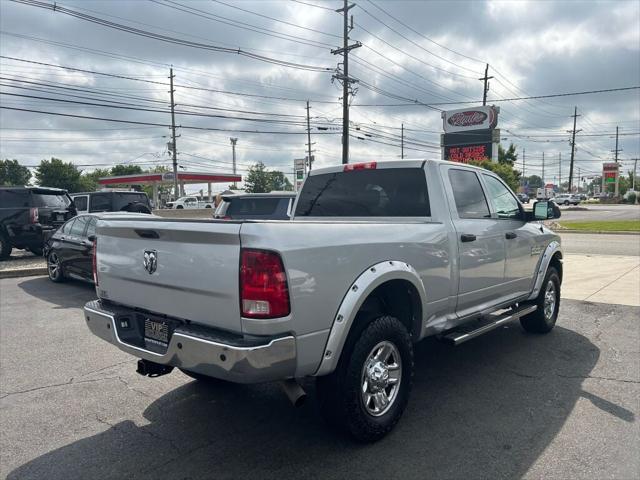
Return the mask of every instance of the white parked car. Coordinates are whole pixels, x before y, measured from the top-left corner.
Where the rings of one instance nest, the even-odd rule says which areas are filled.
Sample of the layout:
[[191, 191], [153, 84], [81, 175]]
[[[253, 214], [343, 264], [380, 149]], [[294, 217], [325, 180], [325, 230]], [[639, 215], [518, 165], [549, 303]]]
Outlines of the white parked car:
[[559, 205], [578, 205], [582, 199], [578, 195], [568, 194], [562, 194], [554, 196], [553, 200]]
[[176, 200], [172, 202], [167, 202], [167, 208], [176, 209], [188, 209], [209, 208], [213, 208], [213, 202], [199, 201], [197, 197], [193, 196], [184, 196], [186, 197], [181, 197]]

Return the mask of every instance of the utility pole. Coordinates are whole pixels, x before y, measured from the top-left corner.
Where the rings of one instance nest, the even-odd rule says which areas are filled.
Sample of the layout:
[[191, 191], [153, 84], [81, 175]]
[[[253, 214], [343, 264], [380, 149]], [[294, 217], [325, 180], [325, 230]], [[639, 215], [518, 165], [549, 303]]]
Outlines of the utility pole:
[[175, 115], [174, 91], [173, 84], [173, 79], [174, 77], [172, 67], [170, 69], [170, 85], [171, 117], [172, 143], [172, 160], [173, 164], [174, 186], [174, 191], [175, 199], [179, 198], [178, 182], [177, 159], [176, 138]]
[[[230, 137], [230, 141], [232, 146], [232, 163], [233, 175], [235, 176], [237, 171], [236, 168], [236, 145], [238, 138], [236, 138]], [[236, 185], [234, 180], [234, 187]]]
[[487, 105], [486, 104], [486, 101], [487, 95], [489, 88], [488, 80], [495, 78], [492, 76], [488, 76], [488, 74], [489, 64], [486, 64], [485, 72], [484, 76], [478, 79], [479, 80], [484, 81], [483, 98], [483, 106]]
[[401, 127], [401, 159], [405, 158], [404, 157], [404, 127], [402, 122]]
[[[616, 133], [615, 150], [611, 151], [614, 153], [614, 160], [617, 165], [619, 163], [618, 156], [619, 152], [623, 150], [618, 147], [619, 143], [619, 128], [620, 127], [616, 126]], [[619, 192], [619, 170], [618, 172], [615, 184], [614, 196], [618, 198]]]
[[559, 191], [562, 192], [562, 159], [561, 152], [559, 152], [558, 155], [559, 168], [558, 173], [559, 180], [558, 181]]
[[635, 158], [634, 161], [634, 165], [632, 179], [632, 190], [635, 191], [635, 187], [636, 171], [638, 160], [638, 158]]
[[522, 170], [523, 184], [523, 188], [525, 185], [526, 178], [525, 169], [525, 165], [526, 151], [524, 147], [523, 146], [522, 165]]
[[576, 125], [577, 117], [582, 115], [577, 115], [577, 107], [578, 106], [574, 107], [573, 124], [573, 130], [567, 132], [572, 133], [571, 146], [570, 168], [569, 177], [569, 188], [568, 193], [572, 193], [573, 179], [573, 174], [575, 154], [575, 136], [577, 132], [582, 130], [576, 130]]
[[581, 176], [581, 171], [580, 167], [577, 167], [578, 171], [578, 176], [577, 189], [577, 193], [580, 193], [580, 186], [582, 181]]
[[542, 176], [543, 188], [546, 188], [545, 173], [545, 154], [543, 151], [542, 156]]
[[349, 78], [348, 63], [348, 55], [350, 50], [361, 46], [362, 45], [359, 41], [349, 46], [349, 33], [353, 28], [353, 16], [351, 16], [351, 22], [349, 26], [349, 10], [355, 6], [355, 4], [348, 5], [348, 0], [344, 0], [344, 7], [335, 11], [343, 14], [343, 48], [331, 50], [331, 53], [335, 55], [339, 54], [343, 54], [343, 73], [337, 72], [332, 78], [342, 81], [343, 89], [343, 111], [342, 152], [342, 163], [347, 164], [349, 160], [349, 95], [351, 90], [350, 85], [358, 80]]
[[306, 173], [306, 168], [308, 163], [308, 170], [311, 171], [312, 167], [312, 152], [311, 148], [312, 148], [311, 138], [310, 131], [311, 133], [310, 126], [310, 109], [309, 100], [307, 100], [306, 105], [306, 111], [307, 117], [306, 115], [307, 125], [307, 139], [308, 155], [307, 162], [305, 162], [305, 175]]

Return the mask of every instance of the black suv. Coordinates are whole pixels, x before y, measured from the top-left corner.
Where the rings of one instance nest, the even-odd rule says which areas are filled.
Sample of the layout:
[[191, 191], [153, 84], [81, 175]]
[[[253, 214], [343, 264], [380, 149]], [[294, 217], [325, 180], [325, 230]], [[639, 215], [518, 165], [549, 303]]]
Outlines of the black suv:
[[140, 213], [151, 213], [151, 205], [145, 192], [119, 191], [99, 191], [97, 192], [75, 193], [71, 195], [78, 214], [89, 213], [125, 211]]
[[43, 187], [0, 187], [0, 260], [8, 258], [13, 248], [27, 249], [37, 255], [42, 255], [43, 245], [59, 226], [76, 215], [76, 209], [66, 190]]

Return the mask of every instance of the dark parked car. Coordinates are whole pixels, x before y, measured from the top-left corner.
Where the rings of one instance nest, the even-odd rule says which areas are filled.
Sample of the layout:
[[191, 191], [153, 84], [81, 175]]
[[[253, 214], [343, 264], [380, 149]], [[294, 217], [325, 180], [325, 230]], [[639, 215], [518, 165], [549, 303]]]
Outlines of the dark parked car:
[[96, 226], [99, 219], [114, 216], [122, 217], [124, 215], [137, 216], [133, 213], [108, 213], [86, 214], [78, 215], [65, 223], [53, 234], [44, 246], [44, 254], [47, 260], [48, 274], [50, 279], [55, 282], [61, 282], [69, 278], [79, 279], [93, 282], [93, 250], [96, 237]]
[[221, 202], [214, 213], [214, 218], [221, 219], [228, 219], [241, 220], [250, 219], [285, 220], [290, 219], [291, 210], [296, 197], [295, 193], [268, 193], [246, 194], [238, 194], [223, 196]]
[[524, 204], [526, 203], [528, 204], [530, 200], [529, 196], [527, 194], [523, 193], [518, 193], [516, 194], [519, 201]]
[[8, 258], [13, 248], [22, 249], [27, 249], [37, 255], [42, 255], [43, 245], [59, 226], [76, 215], [75, 207], [66, 191], [60, 189], [41, 187], [0, 187], [0, 260]]
[[78, 214], [86, 213], [109, 212], [126, 211], [140, 213], [151, 213], [152, 208], [146, 193], [142, 192], [122, 191], [99, 191], [95, 192], [75, 193], [71, 195]]

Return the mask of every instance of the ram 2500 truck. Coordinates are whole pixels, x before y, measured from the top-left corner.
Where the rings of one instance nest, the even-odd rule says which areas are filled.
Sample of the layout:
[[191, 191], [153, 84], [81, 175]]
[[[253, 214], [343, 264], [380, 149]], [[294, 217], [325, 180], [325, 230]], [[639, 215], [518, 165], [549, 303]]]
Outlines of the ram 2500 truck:
[[88, 303], [83, 311], [88, 327], [96, 335], [140, 359], [137, 372], [151, 376], [163, 375], [176, 367], [191, 376], [243, 383], [280, 381], [292, 400], [300, 400], [302, 393], [296, 378], [315, 376], [320, 405], [326, 419], [362, 441], [376, 441], [395, 426], [408, 402], [414, 368], [413, 344], [432, 335], [457, 345], [517, 318], [526, 332], [547, 333], [553, 328], [558, 314], [562, 276], [562, 253], [559, 237], [538, 221], [560, 216], [554, 203], [536, 202], [533, 211], [525, 211], [509, 187], [491, 171], [443, 161], [397, 161], [364, 163], [312, 170], [296, 201], [292, 221], [241, 221], [187, 220], [152, 217], [131, 219], [111, 217], [98, 221], [95, 262], [97, 300]]

